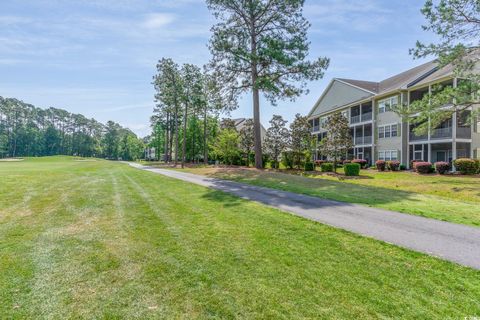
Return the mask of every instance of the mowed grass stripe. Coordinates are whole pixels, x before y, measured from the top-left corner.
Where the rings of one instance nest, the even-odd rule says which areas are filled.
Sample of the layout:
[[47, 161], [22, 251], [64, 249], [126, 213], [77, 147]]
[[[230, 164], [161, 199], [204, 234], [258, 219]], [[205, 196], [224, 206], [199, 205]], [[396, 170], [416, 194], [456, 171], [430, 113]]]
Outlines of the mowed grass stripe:
[[[130, 168], [124, 165], [103, 161], [71, 165], [71, 157], [58, 160], [29, 160], [15, 164], [19, 171], [24, 163], [32, 168], [38, 165], [40, 172], [54, 171], [59, 178], [56, 182], [62, 197], [56, 209], [44, 214], [37, 212], [6, 227], [0, 222], [1, 231], [17, 227], [28, 228], [28, 233], [19, 237], [7, 232], [1, 239], [0, 268], [8, 271], [0, 274], [0, 318], [236, 318], [427, 318], [459, 318], [480, 313], [480, 272], [309, 221], [216, 191]], [[36, 197], [31, 206], [35, 210], [52, 206], [50, 194], [44, 199]], [[63, 191], [62, 174], [67, 182], [73, 175], [79, 178], [75, 184]], [[26, 179], [10, 182], [10, 186], [27, 184]], [[35, 177], [43, 181], [39, 186], [51, 186], [47, 178]], [[0, 174], [10, 174], [0, 166]], [[39, 289], [49, 287], [46, 294]]]

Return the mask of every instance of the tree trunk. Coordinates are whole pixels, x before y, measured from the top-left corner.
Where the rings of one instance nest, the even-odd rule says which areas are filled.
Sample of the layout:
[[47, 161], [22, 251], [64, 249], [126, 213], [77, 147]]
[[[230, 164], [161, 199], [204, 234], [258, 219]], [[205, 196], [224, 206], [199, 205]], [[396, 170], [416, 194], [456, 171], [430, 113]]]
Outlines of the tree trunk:
[[186, 102], [184, 110], [184, 114], [183, 125], [184, 123], [183, 130], [183, 138], [182, 155], [181, 168], [183, 169], [185, 165], [186, 157], [186, 140], [187, 134], [186, 129], [187, 131], [187, 119], [188, 105]]
[[169, 112], [167, 112], [166, 119], [166, 124], [164, 129], [165, 133], [164, 150], [164, 159], [165, 163], [167, 163], [169, 162], [168, 155], [169, 137]]
[[254, 132], [254, 139], [255, 145], [254, 149], [255, 153], [255, 167], [258, 169], [262, 169], [263, 165], [262, 160], [262, 146], [261, 135], [260, 112], [259, 90], [256, 86], [258, 77], [258, 69], [257, 62], [255, 61], [257, 53], [257, 42], [255, 30], [255, 23], [252, 19], [251, 32], [251, 54], [253, 60], [251, 64], [252, 80], [253, 108]]
[[204, 112], [204, 137], [203, 141], [204, 163], [206, 165], [208, 165], [208, 156], [207, 137], [207, 107], [205, 107]]
[[192, 127], [193, 127], [192, 134], [192, 162], [195, 163], [195, 141], [196, 135], [195, 137], [196, 127], [196, 118], [195, 107], [193, 110]]
[[176, 102], [175, 105], [175, 113], [174, 118], [175, 124], [175, 150], [174, 165], [176, 166], [178, 163], [178, 158], [179, 140], [178, 121], [178, 106]]

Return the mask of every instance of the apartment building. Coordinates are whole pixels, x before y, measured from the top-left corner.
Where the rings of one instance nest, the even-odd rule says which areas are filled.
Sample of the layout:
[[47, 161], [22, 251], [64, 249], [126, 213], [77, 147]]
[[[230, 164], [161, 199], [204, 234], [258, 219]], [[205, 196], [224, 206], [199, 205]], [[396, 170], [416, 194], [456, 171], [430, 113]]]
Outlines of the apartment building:
[[[456, 114], [436, 128], [431, 128], [429, 133], [421, 136], [414, 134], [415, 126], [390, 109], [397, 104], [409, 104], [420, 99], [437, 84], [449, 86], [456, 86], [458, 81], [455, 77], [451, 66], [439, 67], [437, 63], [433, 61], [416, 67], [379, 82], [336, 78], [331, 81], [308, 115], [312, 128], [312, 134], [316, 136], [319, 143], [326, 135], [324, 125], [329, 115], [336, 112], [342, 112], [349, 120], [351, 133], [355, 147], [347, 153], [346, 157], [351, 158], [365, 159], [372, 164], [377, 160], [397, 160], [408, 166], [411, 160], [421, 160], [433, 162], [442, 161], [450, 162], [456, 158], [467, 157], [480, 158], [480, 123], [472, 124], [466, 121], [471, 110], [467, 110], [460, 114]], [[321, 159], [321, 155], [317, 152], [315, 159]]]

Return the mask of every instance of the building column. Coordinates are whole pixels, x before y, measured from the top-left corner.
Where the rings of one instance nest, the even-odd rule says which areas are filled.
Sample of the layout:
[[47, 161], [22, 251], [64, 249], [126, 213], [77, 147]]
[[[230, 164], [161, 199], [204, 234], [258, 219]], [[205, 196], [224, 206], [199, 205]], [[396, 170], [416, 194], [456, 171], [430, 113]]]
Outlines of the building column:
[[431, 160], [432, 158], [432, 147], [430, 141], [428, 144], [428, 160], [426, 161], [430, 162], [433, 160]]

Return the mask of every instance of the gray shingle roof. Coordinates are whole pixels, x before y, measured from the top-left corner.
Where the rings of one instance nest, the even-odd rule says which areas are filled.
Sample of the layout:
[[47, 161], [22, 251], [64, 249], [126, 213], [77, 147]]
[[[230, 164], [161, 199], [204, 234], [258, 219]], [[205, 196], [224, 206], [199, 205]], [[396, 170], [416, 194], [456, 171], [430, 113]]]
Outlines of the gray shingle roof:
[[338, 80], [342, 81], [377, 94], [381, 94], [396, 90], [405, 89], [420, 82], [423, 82], [429, 78], [431, 82], [431, 77], [435, 75], [435, 78], [442, 76], [437, 73], [437, 64], [434, 60], [408, 70], [388, 78], [379, 82], [360, 80], [339, 78]]

